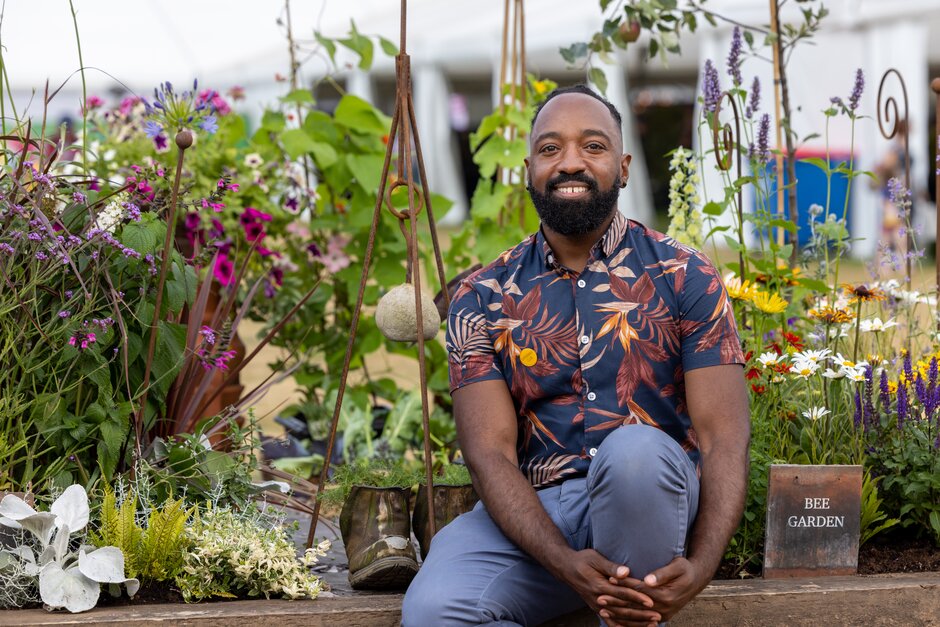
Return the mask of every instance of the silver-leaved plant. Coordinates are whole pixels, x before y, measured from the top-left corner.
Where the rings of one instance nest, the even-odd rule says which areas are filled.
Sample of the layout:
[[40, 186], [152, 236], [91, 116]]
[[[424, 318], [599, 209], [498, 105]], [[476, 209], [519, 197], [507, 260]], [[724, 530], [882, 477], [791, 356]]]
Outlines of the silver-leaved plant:
[[75, 550], [70, 536], [85, 529], [89, 519], [89, 507], [87, 494], [81, 485], [71, 485], [52, 505], [49, 512], [38, 512], [22, 499], [9, 493], [0, 502], [0, 525], [29, 532], [38, 540], [39, 552], [37, 556], [32, 547], [24, 545], [0, 549], [0, 569], [17, 559], [28, 574], [38, 577], [41, 600], [50, 610], [63, 608], [74, 613], [88, 610], [96, 606], [100, 593], [100, 583], [110, 584], [112, 594], [120, 591], [120, 583], [125, 585], [131, 598], [139, 588], [138, 579], [125, 579], [124, 556], [120, 549], [112, 546], [98, 548], [82, 545]]

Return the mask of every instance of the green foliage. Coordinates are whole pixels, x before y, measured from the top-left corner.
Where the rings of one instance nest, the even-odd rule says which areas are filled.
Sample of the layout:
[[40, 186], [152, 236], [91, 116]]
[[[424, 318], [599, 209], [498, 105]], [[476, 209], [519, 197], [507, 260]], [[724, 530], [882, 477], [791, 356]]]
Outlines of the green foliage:
[[89, 536], [96, 546], [116, 546], [124, 553], [126, 575], [145, 581], [172, 581], [180, 571], [189, 540], [185, 532], [187, 522], [196, 511], [195, 507], [186, 509], [183, 499], [168, 500], [159, 508], [151, 509], [146, 526], [138, 525], [138, 497], [132, 492], [126, 495], [119, 507], [114, 492], [106, 488], [102, 504], [98, 531]]
[[928, 536], [940, 547], [940, 453], [935, 446], [936, 436], [936, 426], [927, 420], [910, 420], [900, 430], [890, 425], [885, 429], [871, 453], [873, 471], [880, 477], [880, 494], [883, 498], [884, 510], [898, 516], [901, 526], [921, 535]]
[[411, 487], [421, 482], [422, 472], [416, 465], [412, 465], [400, 460], [376, 459], [360, 459], [353, 462], [338, 466], [331, 481], [331, 487], [323, 491], [319, 498], [324, 504], [341, 505], [346, 499], [353, 486], [360, 485], [383, 488], [392, 487]]
[[215, 597], [234, 598], [243, 596], [292, 599], [317, 597], [321, 588], [320, 580], [306, 568], [322, 551], [308, 552], [303, 563], [296, 559], [294, 546], [283, 527], [266, 525], [261, 517], [226, 509], [212, 508], [197, 517], [187, 533], [193, 547], [185, 553], [183, 567], [176, 580], [185, 600], [191, 602]]
[[861, 499], [860, 540], [860, 546], [864, 544], [876, 535], [900, 523], [899, 519], [889, 518], [882, 508], [883, 499], [879, 497], [877, 485], [882, 478], [873, 478], [870, 472], [866, 471], [863, 479]]

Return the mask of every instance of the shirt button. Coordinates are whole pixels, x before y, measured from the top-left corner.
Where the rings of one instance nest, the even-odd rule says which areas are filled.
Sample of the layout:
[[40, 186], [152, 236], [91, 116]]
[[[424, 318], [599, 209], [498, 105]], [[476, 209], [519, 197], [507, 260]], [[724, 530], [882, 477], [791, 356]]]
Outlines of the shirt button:
[[595, 456], [597, 452], [597, 448], [593, 448], [593, 446], [588, 452], [591, 457]]
[[582, 279], [579, 279], [577, 282], [578, 287], [583, 288], [586, 286], [586, 282]]
[[547, 257], [547, 260], [549, 264], [554, 263], [554, 259], [553, 255], [549, 254]]
[[586, 335], [585, 335], [581, 337], [580, 340], [582, 344], [588, 344], [590, 340], [590, 338]]
[[590, 401], [594, 401], [596, 398], [596, 394], [593, 392], [589, 392], [587, 395], [587, 399]]

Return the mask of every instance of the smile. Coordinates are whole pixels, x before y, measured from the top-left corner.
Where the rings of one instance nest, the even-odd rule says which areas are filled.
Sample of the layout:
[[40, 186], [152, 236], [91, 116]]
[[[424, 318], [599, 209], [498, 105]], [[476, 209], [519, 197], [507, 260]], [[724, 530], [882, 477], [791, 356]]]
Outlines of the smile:
[[579, 195], [584, 193], [588, 191], [588, 187], [581, 185], [567, 185], [565, 186], [560, 186], [555, 189], [556, 193], [565, 196], [570, 196]]

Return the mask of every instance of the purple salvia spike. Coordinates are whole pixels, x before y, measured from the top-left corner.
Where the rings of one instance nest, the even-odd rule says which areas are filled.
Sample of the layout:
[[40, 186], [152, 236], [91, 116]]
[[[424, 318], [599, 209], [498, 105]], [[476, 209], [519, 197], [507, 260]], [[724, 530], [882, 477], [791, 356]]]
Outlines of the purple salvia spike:
[[888, 378], [886, 370], [882, 370], [879, 383], [879, 398], [882, 411], [886, 411], [890, 406], [890, 393], [888, 383]]
[[856, 387], [854, 398], [854, 403], [855, 409], [853, 421], [856, 429], [860, 428], [862, 420], [862, 408], [860, 392], [858, 387]]

